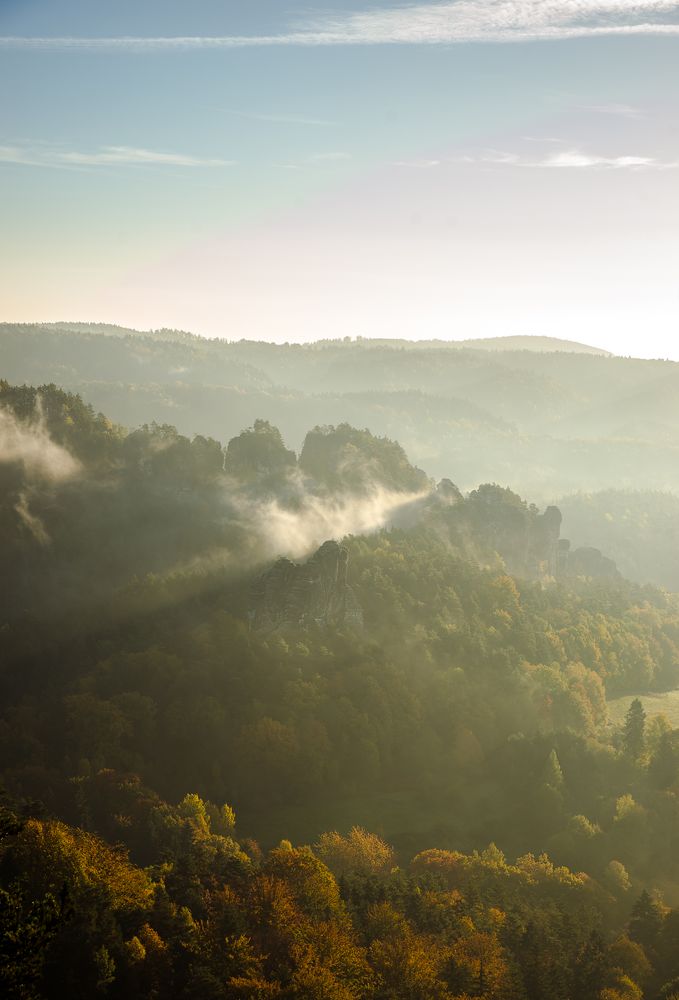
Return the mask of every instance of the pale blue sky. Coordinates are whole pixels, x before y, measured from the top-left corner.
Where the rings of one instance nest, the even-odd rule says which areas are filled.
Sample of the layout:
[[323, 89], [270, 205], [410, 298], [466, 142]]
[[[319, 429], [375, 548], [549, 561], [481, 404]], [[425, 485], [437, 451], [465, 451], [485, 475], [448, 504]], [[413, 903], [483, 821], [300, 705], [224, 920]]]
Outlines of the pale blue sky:
[[431, 4], [318, 2], [292, 7], [278, 0], [80, 0], [0, 0], [0, 92], [9, 97], [0, 103], [1, 320], [98, 319], [143, 327], [178, 326], [209, 335], [285, 340], [348, 335], [451, 337], [529, 333], [569, 336], [626, 353], [679, 357], [679, 32], [679, 0], [461, 0]]

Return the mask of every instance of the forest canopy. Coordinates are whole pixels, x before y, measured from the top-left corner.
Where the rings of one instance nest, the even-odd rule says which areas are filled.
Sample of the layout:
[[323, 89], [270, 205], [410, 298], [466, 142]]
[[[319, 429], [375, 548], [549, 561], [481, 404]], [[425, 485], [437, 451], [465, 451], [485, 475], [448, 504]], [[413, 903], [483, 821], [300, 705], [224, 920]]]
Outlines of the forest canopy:
[[[55, 385], [35, 387], [0, 384], [0, 534], [3, 544], [0, 662], [2, 781], [0, 940], [3, 991], [9, 997], [83, 996], [553, 998], [670, 998], [678, 975], [674, 943], [679, 870], [672, 831], [679, 820], [679, 733], [663, 715], [648, 715], [634, 695], [679, 684], [679, 598], [656, 587], [628, 582], [602, 551], [563, 546], [560, 510], [540, 507], [494, 481], [465, 493], [448, 478], [435, 485], [395, 441], [343, 423], [312, 428], [298, 457], [275, 425], [260, 417], [226, 443], [153, 422], [130, 431]], [[626, 695], [631, 705], [621, 726], [610, 723], [606, 698]]]

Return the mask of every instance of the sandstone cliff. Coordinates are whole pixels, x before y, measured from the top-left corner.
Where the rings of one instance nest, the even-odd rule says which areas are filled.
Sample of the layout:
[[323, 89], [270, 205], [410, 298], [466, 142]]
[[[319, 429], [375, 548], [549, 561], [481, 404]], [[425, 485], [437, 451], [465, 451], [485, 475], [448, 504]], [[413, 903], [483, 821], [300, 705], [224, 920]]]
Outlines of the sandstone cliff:
[[305, 564], [297, 564], [286, 558], [280, 558], [257, 582], [253, 590], [250, 617], [252, 627], [257, 631], [271, 632], [289, 625], [301, 626], [322, 625], [346, 626], [360, 629], [363, 625], [363, 615], [359, 604], [347, 580], [348, 550], [334, 541], [326, 541]]

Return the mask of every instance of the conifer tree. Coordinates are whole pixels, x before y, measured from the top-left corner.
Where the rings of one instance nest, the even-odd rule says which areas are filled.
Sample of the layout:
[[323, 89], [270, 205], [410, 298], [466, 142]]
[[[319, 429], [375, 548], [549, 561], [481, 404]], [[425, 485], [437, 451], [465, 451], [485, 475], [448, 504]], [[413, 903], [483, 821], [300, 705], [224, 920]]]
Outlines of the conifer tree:
[[645, 748], [645, 727], [646, 713], [640, 700], [636, 697], [631, 703], [625, 718], [623, 734], [623, 743], [626, 754], [634, 760], [639, 760], [643, 755]]

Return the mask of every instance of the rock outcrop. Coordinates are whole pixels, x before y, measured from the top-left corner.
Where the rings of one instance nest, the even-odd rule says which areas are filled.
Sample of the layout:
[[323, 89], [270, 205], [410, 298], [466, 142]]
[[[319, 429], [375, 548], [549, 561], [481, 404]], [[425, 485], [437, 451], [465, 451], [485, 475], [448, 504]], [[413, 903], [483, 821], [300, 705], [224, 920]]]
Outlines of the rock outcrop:
[[509, 573], [520, 578], [542, 581], [574, 576], [613, 579], [620, 577], [616, 565], [598, 550], [586, 548], [571, 549], [569, 540], [561, 538], [562, 513], [557, 506], [548, 506], [542, 514], [534, 505], [528, 506], [517, 494], [496, 484], [483, 484], [464, 499], [452, 483], [444, 482], [437, 490], [427, 509], [434, 516], [442, 511], [453, 537], [461, 541], [470, 537], [481, 552], [490, 549], [501, 557]]
[[571, 548], [570, 540], [560, 537], [562, 518], [560, 510], [554, 506], [548, 506], [543, 515], [537, 515], [532, 524], [529, 539], [529, 558], [528, 562], [529, 576], [535, 579], [574, 577], [584, 577], [598, 579], [615, 579], [620, 578], [616, 563], [602, 554], [600, 550], [589, 547]]
[[286, 558], [280, 558], [257, 582], [253, 589], [250, 616], [251, 626], [255, 631], [270, 632], [289, 626], [329, 625], [359, 629], [363, 626], [362, 610], [347, 580], [348, 550], [334, 541], [326, 541], [305, 564], [297, 564]]
[[586, 546], [570, 551], [565, 568], [565, 575], [578, 576], [599, 579], [620, 579], [621, 575], [617, 568], [615, 561], [603, 555], [599, 549], [592, 547]]
[[528, 563], [529, 573], [533, 578], [556, 577], [559, 573], [559, 546], [562, 517], [560, 510], [554, 506], [548, 506], [543, 513], [535, 516], [529, 524]]
[[[528, 507], [510, 491], [488, 486], [470, 504], [451, 482], [445, 481], [430, 497], [418, 501], [417, 520], [421, 518], [423, 504], [431, 517], [446, 510], [463, 517], [458, 526], [485, 545], [490, 546], [502, 557], [509, 572], [516, 576], [541, 581], [577, 577], [616, 579], [620, 576], [614, 562], [594, 548], [571, 549], [569, 541], [560, 537], [562, 517], [558, 507], [550, 506], [541, 514], [533, 507]], [[330, 626], [360, 630], [364, 627], [362, 609], [347, 579], [349, 551], [335, 541], [327, 541], [304, 563], [296, 563], [287, 558], [280, 558], [257, 581], [252, 590], [249, 617], [252, 630], [266, 634], [286, 629]]]

